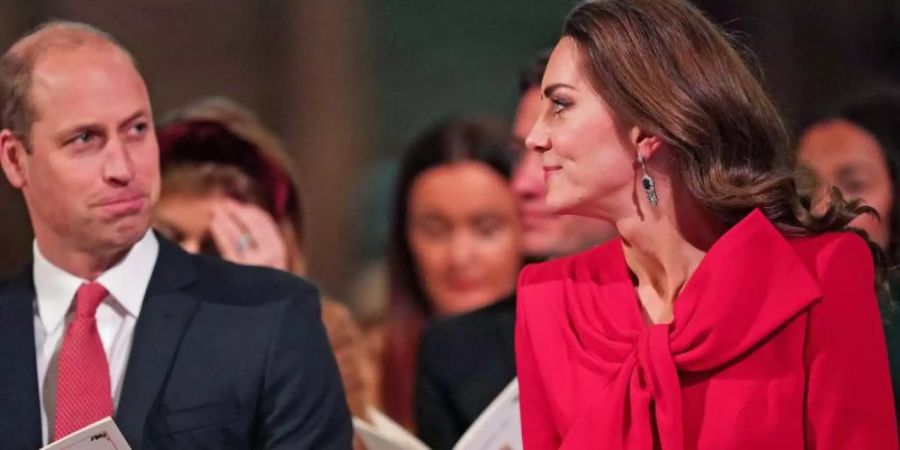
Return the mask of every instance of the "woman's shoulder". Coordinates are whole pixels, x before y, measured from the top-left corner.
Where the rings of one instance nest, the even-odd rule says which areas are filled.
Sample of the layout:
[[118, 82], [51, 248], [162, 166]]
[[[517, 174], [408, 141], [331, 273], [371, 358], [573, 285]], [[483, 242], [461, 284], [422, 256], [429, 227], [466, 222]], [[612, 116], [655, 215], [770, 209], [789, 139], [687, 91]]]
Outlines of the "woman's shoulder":
[[613, 239], [605, 243], [594, 247], [568, 256], [560, 257], [537, 263], [528, 264], [522, 270], [519, 277], [519, 289], [549, 283], [559, 283], [567, 280], [580, 281], [592, 280], [601, 281], [610, 272], [606, 269], [622, 259], [620, 239]]
[[868, 244], [860, 235], [849, 231], [842, 232], [829, 232], [814, 236], [794, 238], [789, 240], [796, 253], [814, 275], [821, 280], [825, 274], [836, 266], [855, 265], [859, 264], [869, 267], [873, 267], [873, 257]]

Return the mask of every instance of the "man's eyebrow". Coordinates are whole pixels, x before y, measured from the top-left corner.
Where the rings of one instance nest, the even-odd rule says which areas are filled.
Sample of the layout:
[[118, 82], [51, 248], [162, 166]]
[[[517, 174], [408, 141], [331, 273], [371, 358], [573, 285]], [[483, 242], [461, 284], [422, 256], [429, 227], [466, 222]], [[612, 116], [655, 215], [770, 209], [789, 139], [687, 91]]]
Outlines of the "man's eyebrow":
[[141, 117], [149, 117], [149, 112], [145, 109], [140, 109], [129, 116], [119, 124], [120, 127], [126, 125], [135, 120]]

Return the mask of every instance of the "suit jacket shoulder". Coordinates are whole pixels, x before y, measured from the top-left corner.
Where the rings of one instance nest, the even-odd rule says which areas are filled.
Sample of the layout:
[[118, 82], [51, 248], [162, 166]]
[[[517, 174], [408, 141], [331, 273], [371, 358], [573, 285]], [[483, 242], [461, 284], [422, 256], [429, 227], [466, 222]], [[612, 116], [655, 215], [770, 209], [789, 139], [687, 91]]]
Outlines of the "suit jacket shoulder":
[[205, 255], [190, 255], [196, 271], [196, 281], [188, 290], [203, 302], [244, 307], [262, 306], [275, 301], [289, 298], [294, 301], [319, 302], [319, 295], [315, 286], [306, 280], [287, 272], [264, 267], [240, 265]]
[[205, 256], [188, 255], [171, 243], [160, 238], [160, 253], [137, 324], [116, 420], [133, 448], [180, 448], [201, 445], [210, 448], [349, 448], [352, 431], [338, 371], [322, 324], [319, 296], [312, 284], [289, 273], [258, 267], [241, 266]]

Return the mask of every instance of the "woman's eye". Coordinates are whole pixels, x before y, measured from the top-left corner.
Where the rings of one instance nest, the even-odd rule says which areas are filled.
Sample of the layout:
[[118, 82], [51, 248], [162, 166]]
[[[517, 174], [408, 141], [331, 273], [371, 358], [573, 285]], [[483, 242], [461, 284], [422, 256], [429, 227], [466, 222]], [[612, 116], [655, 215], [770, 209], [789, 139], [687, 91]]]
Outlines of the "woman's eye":
[[478, 220], [474, 223], [474, 228], [479, 235], [483, 237], [490, 237], [499, 231], [505, 225], [505, 221], [503, 219], [496, 217], [486, 217]]
[[557, 115], [564, 111], [570, 104], [570, 103], [561, 99], [557, 98], [551, 97], [552, 110], [555, 115]]
[[450, 227], [442, 221], [427, 219], [417, 222], [414, 226], [414, 231], [421, 236], [425, 237], [432, 240], [436, 240], [441, 239], [448, 235], [450, 231]]
[[862, 194], [866, 189], [866, 185], [864, 181], [860, 180], [846, 180], [840, 187], [842, 192], [847, 195]]

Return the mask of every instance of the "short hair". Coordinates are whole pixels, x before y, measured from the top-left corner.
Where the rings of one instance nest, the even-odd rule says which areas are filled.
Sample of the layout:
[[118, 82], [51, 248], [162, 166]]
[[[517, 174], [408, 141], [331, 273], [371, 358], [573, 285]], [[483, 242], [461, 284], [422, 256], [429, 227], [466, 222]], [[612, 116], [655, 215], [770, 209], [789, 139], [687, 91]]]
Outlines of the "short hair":
[[0, 130], [8, 129], [28, 146], [31, 127], [37, 119], [37, 113], [29, 98], [34, 66], [38, 60], [52, 50], [73, 49], [92, 44], [109, 45], [123, 52], [132, 63], [136, 65], [131, 54], [109, 34], [90, 25], [78, 22], [54, 20], [42, 24], [16, 41], [0, 58]]
[[545, 49], [533, 57], [528, 63], [520, 72], [519, 77], [519, 94], [521, 95], [533, 88], [539, 88], [542, 82], [543, 76], [548, 64], [551, 50]]

